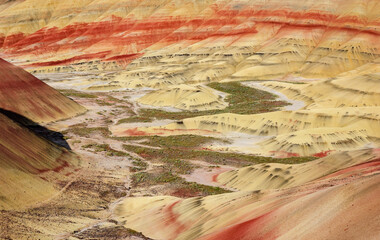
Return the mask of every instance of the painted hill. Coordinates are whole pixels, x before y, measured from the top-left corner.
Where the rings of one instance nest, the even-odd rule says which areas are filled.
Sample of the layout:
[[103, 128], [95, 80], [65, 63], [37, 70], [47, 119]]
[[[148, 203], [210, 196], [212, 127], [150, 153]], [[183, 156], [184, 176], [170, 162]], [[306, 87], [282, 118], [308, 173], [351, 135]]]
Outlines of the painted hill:
[[377, 157], [370, 152], [373, 150], [360, 150], [358, 151], [346, 152], [343, 154], [335, 154], [310, 162], [299, 164], [280, 164], [276, 163], [258, 164], [227, 172], [221, 174], [216, 177], [216, 181], [228, 187], [245, 191], [276, 189], [282, 189], [299, 186], [322, 178], [325, 176], [336, 173], [343, 169], [350, 169], [357, 165], [366, 165], [366, 163], [371, 162]]
[[63, 95], [21, 68], [0, 59], [0, 186], [0, 210], [23, 209], [49, 199], [56, 195], [63, 189], [62, 182], [69, 182], [73, 173], [79, 169], [80, 159], [74, 153], [50, 141], [46, 133], [60, 135], [37, 124], [57, 120], [74, 116], [85, 111], [83, 107]]
[[[243, 150], [253, 153], [280, 157], [301, 156], [307, 156], [314, 155], [318, 157], [323, 156], [333, 151], [343, 151], [362, 148], [369, 144], [373, 144], [377, 145], [380, 143], [379, 126], [380, 116], [378, 107], [360, 107], [355, 108], [327, 108], [307, 110], [291, 111], [280, 111], [269, 113], [250, 115], [243, 115], [226, 113], [222, 114], [203, 116], [185, 119], [178, 123], [173, 123], [164, 126], [140, 127], [133, 129], [141, 135], [178, 135], [186, 133], [195, 134], [203, 134], [207, 131], [212, 133], [229, 134], [236, 132], [262, 137], [271, 137], [256, 144], [252, 143], [251, 147], [245, 146]], [[113, 129], [114, 135], [127, 136], [133, 132], [120, 126]]]
[[11, 64], [0, 58], [0, 108], [17, 113], [30, 119], [36, 122], [49, 122], [74, 116], [85, 111], [84, 108], [72, 100], [63, 95], [21, 68]]
[[22, 209], [41, 202], [55, 196], [65, 186], [61, 186], [62, 181], [68, 181], [72, 178], [72, 174], [79, 169], [80, 161], [76, 155], [64, 148], [58, 146], [38, 136], [23, 126], [11, 120], [4, 114], [0, 113], [0, 206], [0, 210]]
[[[319, 176], [313, 180], [309, 176], [309, 171], [301, 171], [294, 176], [297, 182], [303, 176], [309, 179], [298, 184], [281, 189], [281, 185], [273, 186], [274, 190], [265, 190], [266, 185], [251, 185], [250, 191], [242, 191], [212, 196], [183, 199], [172, 197], [154, 197], [126, 198], [115, 210], [119, 220], [127, 226], [143, 232], [147, 236], [157, 239], [226, 239], [230, 240], [245, 239], [337, 239], [376, 239], [378, 232], [378, 221], [380, 184], [379, 169], [379, 157], [378, 150], [369, 149], [348, 153], [341, 153], [333, 157], [349, 160], [357, 157], [363, 161], [350, 167], [342, 165], [335, 169], [334, 173], [330, 175], [330, 168], [319, 168]], [[245, 175], [236, 176], [236, 181], [245, 178]], [[248, 169], [240, 169], [243, 174]]]
[[[282, 92], [290, 98], [307, 103], [301, 113], [291, 116], [287, 113], [282, 114], [293, 121], [288, 123], [280, 114], [263, 116], [263, 130], [258, 131], [258, 126], [245, 131], [245, 120], [226, 124], [232, 130], [254, 133], [272, 138], [259, 144], [261, 149], [247, 149], [253, 153], [276, 156], [280, 153], [302, 155], [318, 155], [324, 152], [357, 149], [371, 143], [377, 144], [379, 136], [375, 133], [377, 121], [368, 119], [364, 116], [343, 116], [348, 109], [360, 107], [372, 113], [379, 111], [380, 93], [376, 90], [379, 83], [380, 19], [379, 0], [330, 0], [298, 2], [293, 0], [282, 1], [276, 0], [263, 1], [255, 0], [233, 1], [217, 0], [181, 2], [169, 0], [149, 1], [86, 0], [80, 2], [49, 0], [42, 4], [37, 0], [3, 2], [0, 14], [1, 56], [27, 68], [31, 72], [49, 77], [58, 72], [66, 74], [54, 81], [66, 86], [88, 90], [121, 90], [127, 88], [153, 88], [157, 90], [140, 98], [140, 103], [161, 107], [175, 107], [183, 110], [220, 109], [226, 105], [218, 96], [203, 89], [202, 84], [214, 82], [258, 80], [270, 80], [262, 85]], [[37, 108], [38, 115], [52, 115], [46, 118], [63, 118], [77, 111], [65, 103], [60, 106], [69, 108], [60, 113], [43, 112]], [[208, 128], [217, 116], [203, 118], [201, 126], [195, 125], [190, 128]], [[305, 125], [299, 126], [296, 121], [302, 114], [307, 115], [308, 121], [299, 120]], [[335, 122], [344, 117], [356, 121], [345, 124]], [[73, 80], [65, 78], [71, 74], [81, 76]], [[334, 122], [323, 119], [323, 113]], [[256, 115], [249, 120], [258, 123]], [[313, 122], [327, 122], [324, 126]], [[235, 116], [241, 120], [247, 116]], [[26, 110], [19, 109], [24, 115]], [[33, 106], [30, 102], [24, 106]], [[320, 113], [313, 113], [316, 108]]]
[[[20, 210], [48, 200], [61, 192], [79, 169], [80, 161], [73, 153], [42, 138], [5, 114], [7, 110], [41, 124], [72, 117], [86, 110], [19, 67], [52, 84], [84, 91], [96, 91], [96, 100], [88, 100], [91, 114], [75, 120], [72, 142], [84, 142], [76, 148], [82, 153], [94, 147], [91, 157], [103, 156], [95, 161], [96, 181], [118, 175], [127, 195], [108, 205], [96, 205], [90, 209], [109, 209], [95, 223], [57, 237], [73, 238], [86, 231], [107, 233], [102, 227], [122, 225], [156, 239], [379, 239], [380, 185], [380, 76], [380, 0], [199, 0], [186, 1], [170, 0], [26, 0], [0, 1], [0, 57], [7, 60], [0, 60], [0, 111], [0, 135], [0, 210]], [[163, 196], [172, 183], [160, 174], [163, 169], [176, 178], [175, 168], [189, 168], [185, 173], [194, 174], [189, 161], [182, 165], [180, 153], [173, 159], [165, 157], [172, 140], [159, 140], [151, 135], [181, 135], [186, 134], [219, 137], [229, 141], [217, 141], [194, 148], [189, 152], [213, 156], [211, 151], [224, 151], [228, 159], [234, 151], [279, 158], [313, 156], [318, 160], [294, 165], [269, 163], [255, 164], [212, 176], [212, 184], [237, 191], [213, 196], [186, 198]], [[293, 108], [247, 115], [218, 111], [234, 101], [223, 102], [223, 95], [207, 87], [208, 82], [220, 84], [233, 81], [246, 81], [246, 86], [266, 89], [302, 104]], [[210, 175], [215, 167], [198, 159], [190, 159], [200, 167], [195, 170]], [[150, 177], [160, 183], [134, 192], [134, 181], [149, 181]], [[108, 129], [116, 136], [132, 136], [127, 138], [91, 137], [99, 131], [106, 136]], [[116, 190], [110, 181], [104, 189], [93, 187], [102, 195]], [[171, 108], [186, 112], [188, 118], [174, 116]], [[87, 126], [92, 134], [80, 136], [81, 126]], [[148, 148], [155, 150], [158, 156], [146, 154]], [[119, 162], [107, 161], [116, 154]], [[127, 156], [134, 161], [123, 162]], [[85, 186], [94, 186], [90, 180]], [[120, 178], [122, 170], [128, 172]], [[257, 157], [266, 161], [276, 160]]]
[[379, 53], [379, 9], [377, 0], [332, 1], [328, 0], [299, 2], [290, 0], [284, 1], [275, 0], [265, 1], [252, 0], [238, 1], [215, 0], [182, 2], [167, 0], [152, 1], [144, 0], [106, 0], [64, 1], [52, 0], [41, 2], [36, 0], [6, 2], [1, 5], [0, 20], [1, 46], [4, 57], [18, 61], [23, 64], [36, 67], [66, 66], [78, 62], [88, 63], [88, 68], [77, 65], [66, 67], [41, 68], [40, 70], [69, 71], [76, 69], [88, 70], [93, 64], [98, 69], [120, 68], [116, 63], [121, 63], [122, 66], [133, 61], [133, 66], [141, 67], [140, 72], [149, 73], [177, 68], [179, 63], [188, 64], [185, 68], [176, 70], [175, 78], [182, 78], [188, 81], [206, 81], [230, 77], [234, 79], [271, 79], [291, 75], [306, 77], [330, 77], [370, 62], [377, 58]]
[[[176, 94], [178, 85], [195, 85], [218, 81], [265, 80], [292, 81], [327, 80], [322, 83], [311, 84], [298, 93], [297, 99], [314, 101], [309, 107], [377, 106], [379, 93], [373, 92], [377, 77], [376, 72], [380, 52], [380, 19], [379, 2], [375, 0], [330, 0], [298, 2], [293, 0], [282, 1], [276, 0], [263, 1], [255, 0], [234, 1], [218, 0], [197, 1], [145, 0], [86, 0], [81, 2], [50, 0], [43, 3], [37, 0], [27, 0], [1, 3], [0, 20], [0, 56], [24, 67], [35, 74], [49, 74], [57, 72], [77, 74], [82, 73], [80, 88], [94, 90], [109, 90], [144, 87], [156, 88], [171, 96]], [[165, 103], [172, 108], [179, 105], [188, 110], [188, 97]], [[59, 80], [67, 86], [78, 87], [78, 83], [64, 78]], [[361, 89], [356, 83], [357, 79], [363, 79], [365, 87]], [[205, 104], [196, 97], [194, 106]], [[350, 100], [345, 102], [345, 94], [354, 94]], [[297, 86], [288, 87], [290, 92], [298, 91]], [[143, 101], [155, 105], [163, 105], [156, 101]]]

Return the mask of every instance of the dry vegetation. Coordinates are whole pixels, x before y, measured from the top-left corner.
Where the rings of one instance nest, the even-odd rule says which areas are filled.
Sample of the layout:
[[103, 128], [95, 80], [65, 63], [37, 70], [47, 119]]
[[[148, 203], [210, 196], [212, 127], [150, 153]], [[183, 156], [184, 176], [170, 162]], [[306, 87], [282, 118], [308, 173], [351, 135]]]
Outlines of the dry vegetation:
[[142, 108], [137, 115], [127, 118], [119, 120], [118, 124], [122, 123], [141, 122], [150, 122], [156, 119], [173, 119], [178, 120], [186, 118], [224, 113], [251, 114], [269, 112], [278, 110], [281, 107], [288, 105], [288, 103], [281, 101], [276, 101], [276, 96], [268, 92], [241, 85], [239, 82], [217, 83], [209, 83], [208, 86], [216, 90], [229, 94], [224, 100], [230, 104], [225, 109], [201, 111], [192, 111], [170, 112], [158, 109]]
[[[213, 164], [230, 165], [240, 167], [250, 165], [256, 163], [266, 163], [270, 162], [294, 164], [310, 161], [317, 158], [313, 157], [302, 157], [280, 158], [265, 157], [253, 155], [234, 153], [211, 151], [207, 149], [203, 149], [200, 145], [213, 141], [223, 141], [215, 138], [190, 135], [179, 135], [177, 136], [169, 136], [163, 137], [159, 136], [116, 138], [120, 140], [143, 139], [149, 140], [145, 144], [152, 144], [152, 146], [160, 146], [160, 149], [131, 145], [124, 145], [125, 149], [136, 153], [149, 159], [155, 160], [156, 159], [172, 160], [173, 158], [177, 159], [181, 159], [181, 163], [185, 160], [202, 160]], [[172, 141], [173, 145], [170, 144]]]

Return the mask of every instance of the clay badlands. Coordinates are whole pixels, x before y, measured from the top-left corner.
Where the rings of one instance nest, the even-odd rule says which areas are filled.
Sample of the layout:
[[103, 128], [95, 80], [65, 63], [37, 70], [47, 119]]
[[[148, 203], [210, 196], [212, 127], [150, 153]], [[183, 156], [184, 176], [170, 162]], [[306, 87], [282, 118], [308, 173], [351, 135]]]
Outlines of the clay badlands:
[[380, 239], [380, 2], [376, 0], [193, 0], [189, 1], [169, 0], [1, 0], [0, 9], [0, 239], [181, 239], [226, 240], [243, 239]]

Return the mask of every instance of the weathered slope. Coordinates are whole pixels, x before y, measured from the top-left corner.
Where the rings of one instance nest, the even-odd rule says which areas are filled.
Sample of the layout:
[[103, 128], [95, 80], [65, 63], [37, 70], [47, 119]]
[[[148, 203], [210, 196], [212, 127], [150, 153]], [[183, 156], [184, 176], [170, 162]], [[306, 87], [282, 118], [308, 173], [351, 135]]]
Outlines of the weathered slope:
[[278, 82], [267, 82], [263, 83], [265, 86], [273, 88], [282, 92], [292, 99], [305, 101], [307, 109], [326, 108], [362, 107], [376, 106], [380, 106], [380, 78], [379, 74], [380, 70], [380, 59], [355, 69], [341, 74], [334, 78], [322, 81], [315, 82], [307, 84], [294, 84]]
[[216, 180], [225, 186], [245, 191], [254, 190], [281, 189], [299, 186], [308, 182], [319, 179], [323, 177], [343, 169], [349, 168], [353, 166], [367, 163], [376, 159], [376, 155], [372, 154], [372, 149], [364, 149], [361, 150], [330, 155], [326, 157], [306, 163], [298, 164], [282, 164], [276, 163], [258, 164], [223, 173], [217, 176]]
[[[256, 148], [253, 143], [251, 152], [265, 155], [284, 156], [288, 154], [293, 155], [314, 155], [318, 156], [324, 152], [333, 151], [341, 151], [360, 148], [372, 143], [378, 145], [379, 141], [380, 120], [379, 107], [370, 107], [350, 108], [329, 108], [306, 110], [292, 111], [282, 111], [251, 115], [243, 115], [227, 113], [188, 118], [178, 123], [172, 123], [165, 126], [144, 127], [140, 127], [134, 130], [138, 131], [140, 135], [169, 135], [182, 134], [186, 132], [194, 134], [201, 134], [205, 132], [221, 133], [228, 134], [234, 132], [245, 133], [260, 136], [270, 136], [271, 138], [257, 144], [261, 148]], [[132, 134], [130, 130], [119, 128], [113, 129], [113, 133], [117, 135], [127, 135]]]
[[216, 91], [212, 89], [202, 86], [190, 86], [179, 84], [181, 85], [172, 86], [166, 89], [159, 90], [149, 93], [138, 99], [138, 102], [149, 105], [165, 107], [174, 107], [178, 109], [194, 111], [198, 111], [214, 109], [220, 109], [225, 108], [228, 104], [223, 101], [223, 97], [218, 95]]
[[74, 116], [85, 111], [85, 108], [84, 108], [72, 100], [66, 97], [21, 68], [11, 64], [0, 58], [0, 108], [17, 113], [30, 119], [36, 122], [47, 122]]
[[[132, 67], [121, 75], [126, 77], [125, 82], [163, 81], [184, 82], [206, 82], [229, 78], [236, 80], [284, 78], [293, 75], [312, 78], [319, 77], [331, 77], [369, 63], [379, 56], [379, 29], [380, 13], [377, 0], [367, 0], [333, 1], [329, 0], [300, 2], [292, 0], [285, 1], [275, 0], [268, 1], [254, 0], [237, 1], [215, 0], [178, 1], [164, 0], [153, 1], [143, 0], [104, 0], [100, 1], [86, 0], [81, 2], [52, 0], [41, 2], [37, 0], [27, 0], [1, 6], [4, 10], [0, 12], [0, 44], [2, 52], [7, 59], [14, 59], [31, 67], [40, 67], [35, 71], [77, 71], [122, 69], [132, 61]], [[136, 66], [140, 68], [136, 78]]]
[[60, 181], [68, 180], [73, 172], [74, 173], [79, 166], [79, 157], [69, 151], [54, 144], [36, 135], [24, 127], [16, 123], [4, 115], [0, 113], [0, 209], [17, 209], [24, 208], [50, 198], [59, 192], [63, 186], [59, 185]]
[[[119, 204], [115, 211], [118, 217], [126, 226], [142, 232], [147, 236], [157, 239], [216, 239], [221, 240], [256, 239], [376, 239], [380, 233], [379, 214], [380, 208], [379, 200], [380, 194], [379, 156], [377, 150], [366, 150], [365, 154], [352, 152], [349, 157], [368, 157], [363, 163], [349, 167], [337, 168], [335, 173], [313, 181], [289, 188], [273, 190], [242, 191], [212, 196], [184, 199], [169, 197], [158, 197], [128, 198]], [[308, 175], [307, 170], [300, 174]]]

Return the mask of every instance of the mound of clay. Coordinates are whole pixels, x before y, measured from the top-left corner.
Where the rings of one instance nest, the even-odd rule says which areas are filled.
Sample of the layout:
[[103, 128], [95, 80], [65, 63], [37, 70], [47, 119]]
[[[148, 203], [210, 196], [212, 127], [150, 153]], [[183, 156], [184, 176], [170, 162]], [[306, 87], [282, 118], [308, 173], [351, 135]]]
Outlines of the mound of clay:
[[169, 87], [170, 88], [154, 91], [147, 94], [139, 99], [138, 98], [138, 102], [148, 105], [163, 107], [172, 107], [184, 110], [197, 111], [217, 109], [221, 109], [226, 107], [227, 105], [223, 100], [222, 96], [217, 95], [216, 91], [204, 86], [193, 86], [185, 85], [181, 84], [181, 85]]
[[188, 133], [194, 134], [217, 133], [229, 134], [234, 132], [243, 133], [260, 136], [274, 136], [258, 144], [259, 148], [252, 144], [252, 148], [250, 152], [265, 155], [275, 156], [314, 155], [319, 156], [324, 153], [331, 151], [339, 150], [357, 149], [369, 144], [379, 144], [380, 133], [380, 116], [378, 107], [363, 107], [361, 108], [333, 108], [293, 111], [281, 111], [261, 114], [247, 115], [232, 114], [228, 113], [215, 115], [203, 116], [185, 119], [178, 123], [172, 123], [166, 126], [148, 127], [142, 127], [131, 130], [129, 129], [114, 129], [114, 134], [122, 136], [127, 136], [139, 131], [140, 135], [172, 135]]
[[257, 149], [252, 149], [251, 153], [262, 154], [274, 153], [272, 154], [278, 157], [282, 153], [287, 153], [302, 156], [323, 156], [332, 151], [344, 151], [361, 148], [371, 144], [380, 145], [380, 138], [369, 137], [368, 133], [364, 130], [351, 130], [348, 128], [315, 128], [308, 130], [302, 130], [291, 133], [278, 135], [267, 140], [260, 142]]
[[79, 159], [76, 155], [64, 148], [58, 146], [34, 134], [34, 133], [0, 113], [0, 206], [0, 210], [22, 209], [49, 199], [58, 194], [63, 187], [62, 182], [69, 182], [79, 165]]
[[[184, 83], [184, 79], [180, 76], [177, 77], [176, 72], [179, 71], [183, 71], [186, 69], [183, 65], [173, 64], [170, 69], [161, 70], [159, 67], [152, 66], [148, 66], [147, 68], [139, 67], [133, 68], [128, 71], [124, 71], [114, 77], [111, 82], [110, 82], [105, 85], [116, 84], [120, 85], [120, 88], [140, 88], [145, 87], [159, 89], [163, 89], [167, 88], [171, 86], [177, 86]], [[151, 72], [155, 72], [155, 74], [151, 74]], [[149, 71], [147, 71], [148, 67]]]
[[[307, 239], [329, 239], [338, 236], [344, 239], [355, 239], [359, 238], [374, 239], [379, 234], [378, 221], [380, 184], [379, 169], [379, 156], [373, 150], [367, 150], [352, 153], [338, 154], [339, 163], [335, 164], [329, 157], [325, 164], [323, 159], [313, 164], [321, 164], [322, 174], [310, 168], [301, 167], [293, 171], [296, 184], [289, 188], [263, 191], [242, 191], [212, 196], [183, 199], [168, 197], [159, 197], [127, 198], [116, 207], [115, 212], [119, 220], [126, 226], [142, 232], [147, 236], [157, 239], [243, 239], [275, 239], [279, 238], [290, 239], [298, 238]], [[275, 166], [269, 166], [268, 171], [277, 171]], [[344, 164], [345, 154], [350, 164]], [[273, 188], [282, 187], [278, 184], [273, 184]], [[250, 170], [243, 168], [241, 174]], [[330, 174], [332, 169], [336, 170], [335, 174]], [[359, 161], [353, 160], [358, 157]], [[308, 177], [309, 173], [314, 176]], [[323, 174], [327, 175], [322, 179]]]
[[380, 64], [378, 60], [376, 62], [368, 64], [351, 71], [343, 73], [335, 78], [328, 80], [315, 82], [308, 84], [293, 84], [277, 82], [265, 82], [264, 85], [280, 91], [284, 93], [292, 99], [305, 101], [308, 109], [323, 108], [328, 108], [359, 107], [380, 106], [380, 91], [378, 86], [380, 86], [380, 77], [379, 73], [380, 69]]
[[36, 122], [48, 122], [71, 117], [84, 112], [86, 108], [84, 108], [72, 100], [66, 97], [21, 68], [13, 65], [1, 59], [0, 60], [0, 108], [17, 113]]
[[258, 164], [227, 172], [221, 174], [216, 178], [218, 182], [228, 187], [245, 191], [252, 190], [280, 189], [299, 186], [306, 183], [323, 177], [343, 169], [369, 162], [370, 162], [376, 158], [372, 153], [372, 149], [365, 149], [352, 152], [344, 152], [328, 156], [320, 159], [305, 163], [299, 164], [280, 164], [274, 163], [262, 164]]

